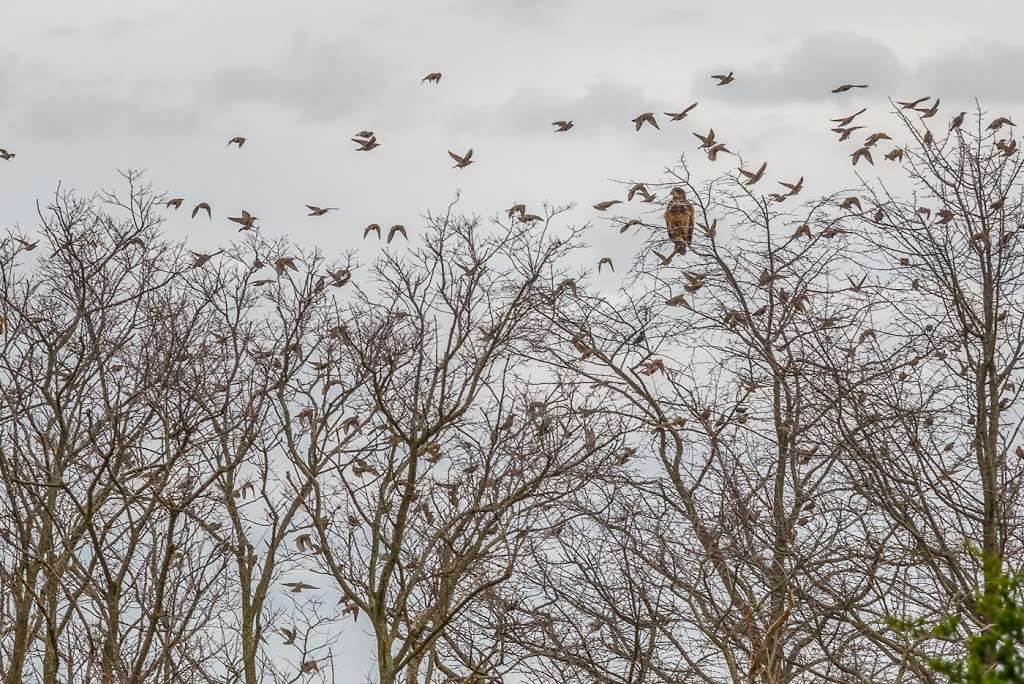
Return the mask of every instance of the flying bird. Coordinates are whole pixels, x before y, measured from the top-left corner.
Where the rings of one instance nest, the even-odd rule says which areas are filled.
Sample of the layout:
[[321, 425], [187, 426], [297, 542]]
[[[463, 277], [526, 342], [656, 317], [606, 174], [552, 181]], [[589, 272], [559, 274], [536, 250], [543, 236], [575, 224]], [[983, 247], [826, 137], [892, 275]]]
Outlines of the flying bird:
[[719, 74], [711, 75], [710, 78], [715, 79], [719, 81], [715, 86], [723, 86], [733, 82], [734, 80], [734, 73], [735, 72], [731, 71], [727, 74]]
[[740, 168], [738, 172], [747, 178], [746, 185], [751, 186], [758, 182], [762, 177], [766, 169], [767, 162], [764, 162], [755, 173]]
[[404, 226], [400, 224], [392, 225], [388, 232], [387, 239], [387, 243], [389, 243], [394, 239], [396, 235], [400, 233], [402, 237], [408, 240], [407, 232]]
[[665, 116], [669, 116], [671, 121], [679, 121], [685, 118], [691, 110], [692, 110], [699, 104], [695, 102], [679, 112], [673, 113], [667, 112], [663, 112]]
[[708, 147], [707, 154], [709, 161], [716, 161], [717, 155], [720, 151], [728, 154], [732, 154], [732, 152], [728, 150], [724, 143], [717, 143], [709, 148]]
[[227, 144], [228, 147], [233, 144], [237, 145], [240, 150], [247, 140], [247, 138], [240, 136], [235, 136], [230, 139]]
[[431, 72], [421, 79], [421, 83], [431, 83], [438, 84], [442, 77], [442, 72]]
[[886, 154], [885, 158], [890, 161], [902, 161], [903, 155], [903, 148], [895, 148]]
[[598, 265], [598, 272], [600, 273], [604, 264], [607, 264], [610, 268], [613, 273], [615, 271], [613, 262], [610, 257], [604, 257], [599, 260]]
[[921, 113], [921, 119], [933, 117], [937, 113], [939, 105], [941, 100], [937, 98], [930, 108], [924, 109], [914, 109]]
[[238, 231], [251, 230], [254, 228], [254, 222], [258, 219], [245, 210], [242, 210], [240, 217], [229, 217], [229, 220], [243, 226]]
[[604, 201], [593, 205], [593, 208], [599, 211], [605, 211], [609, 208], [617, 204], [622, 203], [621, 200], [612, 200], [608, 201]]
[[849, 126], [853, 121], [857, 117], [862, 113], [866, 112], [866, 108], [862, 108], [862, 109], [848, 116], [829, 120], [838, 124], [839, 127]]
[[185, 198], [172, 198], [167, 200], [165, 205], [168, 209], [172, 207], [176, 210], [180, 209]]
[[212, 211], [210, 205], [206, 202], [201, 202], [194, 207], [190, 217], [194, 219], [200, 210], [204, 210], [208, 214], [208, 218], [212, 219]]
[[668, 236], [675, 246], [675, 251], [684, 255], [692, 239], [694, 223], [694, 209], [691, 203], [687, 200], [685, 192], [682, 188], [672, 188], [670, 199], [664, 215]]
[[804, 177], [801, 176], [795, 183], [790, 183], [779, 181], [778, 183], [789, 189], [789, 193], [786, 193], [790, 196], [794, 196], [798, 194], [803, 188], [804, 181]]
[[320, 207], [312, 205], [305, 205], [309, 212], [308, 216], [322, 216], [333, 210], [338, 210], [338, 207]]
[[838, 86], [831, 90], [832, 93], [843, 93], [855, 88], [866, 88], [869, 86], [866, 84], [843, 84]]
[[16, 157], [16, 154], [7, 150], [3, 148], [0, 148], [0, 159], [8, 161]]
[[556, 121], [551, 124], [556, 127], [555, 132], [565, 132], [572, 128], [574, 124], [572, 120], [565, 121], [561, 120], [560, 121]]
[[853, 165], [856, 166], [857, 162], [862, 158], [866, 159], [873, 166], [873, 161], [870, 150], [867, 146], [865, 146], [858, 149], [852, 153]]
[[840, 204], [840, 208], [845, 209], [849, 209], [856, 205], [857, 211], [862, 211], [861, 204], [858, 197], [852, 196], [844, 199]]
[[298, 272], [298, 270], [293, 257], [281, 257], [272, 262], [275, 270], [279, 276], [283, 275], [287, 269]]
[[14, 238], [15, 241], [19, 243], [24, 251], [31, 251], [35, 249], [39, 241], [31, 242], [25, 240], [21, 238]]
[[317, 587], [305, 583], [301, 581], [296, 582], [283, 582], [283, 586], [289, 587], [292, 593], [299, 593], [305, 590], [317, 589]]
[[374, 132], [371, 130], [363, 130], [355, 134], [354, 138], [359, 138], [368, 139], [374, 137]]
[[832, 128], [831, 130], [836, 133], [840, 134], [838, 141], [841, 142], [847, 140], [851, 136], [854, 131], [865, 128], [864, 126], [854, 126], [852, 127], [842, 127]]
[[635, 118], [631, 120], [635, 125], [635, 130], [639, 131], [644, 124], [646, 123], [659, 130], [661, 130], [656, 120], [653, 112], [647, 112], [639, 115]]
[[376, 137], [371, 135], [368, 139], [364, 139], [352, 138], [351, 140], [359, 145], [356, 149], [356, 151], [370, 151], [379, 146]]
[[473, 163], [471, 158], [473, 154], [473, 150], [469, 149], [465, 154], [461, 156], [449, 151], [448, 152], [449, 156], [457, 163], [451, 168], [464, 168]]
[[379, 240], [381, 237], [381, 229], [380, 225], [375, 223], [371, 223], [364, 229], [363, 238], [364, 240], [370, 233], [375, 232]]
[[918, 105], [930, 99], [930, 96], [926, 96], [912, 101], [906, 101], [904, 102], [898, 101], [895, 103], [904, 109], [916, 109]]
[[705, 149], [709, 148], [715, 144], [715, 133], [713, 129], [709, 129], [709, 133], [705, 136], [695, 132], [692, 134], [701, 141], [700, 149]]
[[1012, 127], [1015, 125], [1009, 118], [1001, 116], [993, 120], [988, 126], [986, 130], [998, 130], [1002, 128], [1002, 126], [1007, 125]]
[[887, 134], [883, 132], [877, 132], [868, 136], [865, 142], [864, 147], [870, 147], [874, 145], [881, 140], [891, 140], [892, 138]]

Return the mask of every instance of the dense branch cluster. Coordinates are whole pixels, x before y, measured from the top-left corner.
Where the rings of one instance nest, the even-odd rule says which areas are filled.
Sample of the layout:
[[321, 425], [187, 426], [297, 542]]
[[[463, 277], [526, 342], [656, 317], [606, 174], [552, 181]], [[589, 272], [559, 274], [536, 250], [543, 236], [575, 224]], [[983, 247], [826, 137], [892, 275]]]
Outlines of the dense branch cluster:
[[382, 684], [507, 681], [633, 683], [939, 682], [926, 660], [958, 648], [926, 628], [955, 613], [964, 635], [987, 625], [986, 601], [999, 572], [1022, 562], [1021, 356], [1024, 351], [1024, 205], [1020, 158], [979, 119], [936, 140], [908, 120], [899, 177], [804, 202], [763, 197], [740, 177], [694, 181], [685, 165], [649, 188], [683, 188], [699, 227], [686, 254], [672, 252], [664, 227], [629, 221], [646, 242], [616, 292], [602, 291], [579, 262], [587, 230], [563, 225], [558, 207], [525, 221], [526, 209], [487, 222], [448, 211], [426, 217], [412, 248], [383, 254], [369, 266], [252, 233], [212, 255], [164, 239], [160, 197], [129, 172], [123, 193], [86, 198], [62, 191], [40, 213], [39, 250], [21, 233], [0, 244], [0, 673], [4, 682], [349, 682], [363, 675], [338, 668], [338, 634], [356, 629], [372, 637], [373, 679]]

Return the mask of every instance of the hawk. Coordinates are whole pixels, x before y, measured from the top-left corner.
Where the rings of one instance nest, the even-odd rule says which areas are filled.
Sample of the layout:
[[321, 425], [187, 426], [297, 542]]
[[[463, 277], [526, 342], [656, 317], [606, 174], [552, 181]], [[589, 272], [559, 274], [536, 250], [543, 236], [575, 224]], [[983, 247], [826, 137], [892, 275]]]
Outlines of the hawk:
[[665, 212], [665, 220], [669, 239], [674, 243], [676, 252], [684, 254], [692, 239], [694, 223], [694, 210], [692, 205], [687, 201], [684, 189], [676, 187], [671, 190], [671, 198]]

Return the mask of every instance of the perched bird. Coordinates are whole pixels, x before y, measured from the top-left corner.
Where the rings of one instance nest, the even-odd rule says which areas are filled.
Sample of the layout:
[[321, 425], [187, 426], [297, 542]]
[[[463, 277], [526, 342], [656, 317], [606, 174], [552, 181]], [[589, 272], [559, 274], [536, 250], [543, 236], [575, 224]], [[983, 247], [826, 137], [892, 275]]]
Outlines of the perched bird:
[[368, 139], [364, 139], [352, 138], [351, 140], [359, 145], [356, 149], [356, 151], [370, 151], [379, 146], [376, 137], [371, 135]]
[[305, 205], [309, 212], [308, 216], [322, 216], [333, 210], [339, 210], [335, 207], [320, 207], [312, 205]]
[[404, 226], [400, 224], [392, 225], [388, 232], [387, 239], [387, 243], [389, 243], [394, 239], [396, 235], [400, 233], [402, 237], [408, 240], [407, 232]]
[[169, 208], [173, 207], [176, 210], [180, 209], [185, 198], [172, 198], [166, 201], [165, 206]]
[[623, 202], [620, 200], [611, 200], [607, 201], [600, 202], [594, 205], [593, 204], [593, 208], [599, 211], [605, 211], [612, 206]]
[[947, 208], [940, 208], [937, 213], [939, 217], [937, 223], [943, 225], [947, 224], [953, 220], [954, 216], [953, 212]]
[[521, 216], [525, 215], [527, 211], [526, 205], [521, 203], [515, 204], [507, 210], [507, 216], [511, 219], [513, 215], [518, 213]]
[[843, 127], [848, 126], [852, 123], [855, 118], [866, 111], [866, 108], [862, 108], [862, 109], [848, 116], [829, 120], [838, 124], [839, 127]]
[[574, 124], [572, 120], [565, 121], [561, 119], [560, 121], [556, 121], [551, 124], [556, 127], [555, 132], [565, 132], [572, 128]]
[[933, 117], [937, 113], [940, 101], [940, 99], [936, 99], [932, 106], [926, 109], [918, 109], [914, 110], [921, 113], [921, 119]]
[[734, 73], [735, 72], [731, 71], [727, 74], [719, 74], [711, 75], [710, 78], [715, 79], [719, 81], [715, 86], [723, 86], [733, 82], [734, 80]]
[[473, 150], [469, 149], [465, 154], [461, 156], [449, 151], [448, 153], [451, 158], [457, 162], [452, 168], [464, 168], [473, 163], [471, 158], [473, 154]]
[[371, 233], [376, 233], [379, 240], [381, 237], [381, 229], [380, 225], [375, 223], [371, 223], [364, 229], [363, 240]]
[[656, 120], [653, 112], [647, 112], [639, 115], [635, 118], [631, 120], [635, 125], [635, 130], [638, 132], [645, 123], [649, 124], [660, 131], [660, 128]]
[[208, 218], [212, 221], [212, 212], [211, 208], [209, 204], [205, 202], [201, 202], [194, 207], [190, 217], [194, 219], [200, 210], [204, 210], [208, 214]]
[[960, 129], [963, 123], [966, 112], [961, 112], [953, 118], [950, 124], [949, 129], [951, 131]]
[[671, 196], [664, 215], [668, 237], [673, 243], [675, 247], [675, 251], [684, 255], [692, 240], [695, 213], [692, 204], [687, 200], [685, 192], [682, 188], [677, 187], [672, 189]]
[[234, 144], [238, 145], [239, 150], [244, 145], [247, 139], [241, 136], [235, 136], [228, 141], [227, 146]]
[[242, 210], [240, 217], [229, 217], [229, 220], [242, 226], [239, 232], [246, 230], [252, 230], [254, 227], [254, 223], [257, 218], [245, 210]]
[[442, 77], [442, 72], [431, 72], [421, 79], [421, 83], [431, 83], [438, 84]]
[[610, 268], [613, 273], [615, 271], [613, 262], [610, 257], [604, 257], [599, 260], [598, 265], [598, 272], [600, 273], [604, 264], [607, 264]]
[[898, 101], [895, 103], [904, 109], [916, 109], [918, 105], [930, 99], [930, 96], [926, 96], [915, 100], [903, 102]]
[[679, 112], [674, 113], [664, 112], [663, 111], [664, 115], [670, 117], [670, 121], [679, 121], [685, 118], [689, 112], [695, 108], [699, 104], [695, 101], [694, 103], [683, 109]]
[[873, 160], [869, 148], [866, 146], [858, 149], [852, 153], [853, 165], [855, 166], [860, 159], [863, 158], [867, 160], [873, 166]]
[[16, 154], [7, 150], [3, 148], [0, 148], [0, 159], [8, 161], [16, 157]]
[[803, 188], [804, 181], [804, 177], [801, 176], [795, 183], [790, 183], [779, 181], [778, 183], [789, 189], [788, 195], [793, 196], [797, 195]]
[[855, 88], [866, 88], [869, 86], [866, 84], [861, 84], [857, 85], [853, 84], [843, 84], [838, 86], [831, 90], [832, 93], [843, 93]]
[[348, 283], [351, 279], [351, 270], [344, 268], [340, 268], [333, 271], [328, 271], [328, 277], [330, 277], [332, 287], [342, 287]]
[[748, 186], [752, 186], [760, 180], [765, 172], [767, 163], [765, 161], [756, 172], [751, 172], [743, 169], [739, 169], [739, 173], [743, 175], [748, 180], [744, 183]]

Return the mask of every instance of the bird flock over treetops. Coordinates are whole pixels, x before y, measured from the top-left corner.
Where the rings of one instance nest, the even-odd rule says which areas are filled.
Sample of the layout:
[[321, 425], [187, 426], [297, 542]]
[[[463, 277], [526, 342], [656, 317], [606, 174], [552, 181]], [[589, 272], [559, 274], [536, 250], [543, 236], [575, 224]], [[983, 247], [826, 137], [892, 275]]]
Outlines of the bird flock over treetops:
[[[668, 256], [655, 252], [663, 264], [668, 264], [676, 254], [685, 254], [693, 238], [694, 210], [681, 187], [671, 189], [664, 215], [667, 237], [673, 248]], [[700, 150], [714, 163], [722, 155], [735, 155], [711, 128], [707, 133], [693, 132]], [[852, 166], [862, 161], [874, 166], [873, 150], [879, 142], [893, 140], [886, 132], [877, 131], [866, 135], [863, 143], [851, 153]], [[848, 141], [856, 132], [866, 129], [856, 121], [867, 109], [862, 108], [856, 112], [830, 120], [839, 142]], [[927, 96], [912, 100], [894, 102], [901, 109], [917, 112], [923, 121], [938, 114], [940, 100]], [[785, 191], [767, 193], [767, 199], [778, 204], [800, 193], [804, 186], [804, 177], [793, 182], [777, 181]], [[361, 130], [351, 138], [357, 152], [371, 152], [381, 145], [374, 130]], [[767, 161], [755, 169], [739, 168], [737, 180], [751, 187], [761, 181], [767, 171]], [[528, 212], [525, 204], [515, 204], [507, 210], [508, 219], [526, 223], [544, 220], [541, 216]], [[240, 226], [239, 232], [256, 230], [258, 217], [243, 208], [238, 216], [229, 216], [228, 220]], [[642, 184], [635, 184], [627, 190], [626, 202], [630, 202], [637, 198], [646, 203], [654, 203], [658, 198]], [[637, 133], [646, 126], [661, 131], [656, 112], [642, 112], [631, 120]], [[453, 169], [464, 170], [475, 163], [473, 148], [461, 153], [449, 150]], [[196, 219], [203, 213], [209, 221], [213, 221], [213, 209], [209, 201], [198, 201], [191, 208], [191, 218]], [[676, 112], [662, 112], [670, 123], [681, 122], [699, 105], [696, 101]], [[340, 208], [306, 204], [307, 217], [322, 217]], [[403, 224], [394, 224], [386, 231], [386, 242], [390, 243], [399, 236], [408, 240], [408, 234]], [[569, 133], [576, 125], [572, 119], [552, 121], [555, 134]], [[830, 90], [833, 95], [868, 88], [868, 84], [845, 83]], [[995, 144], [1008, 157], [1017, 151], [1017, 141], [1011, 137]], [[735, 82], [734, 71], [711, 75], [719, 88]], [[988, 130], [997, 131], [1006, 126], [1013, 127], [1014, 123], [1007, 117], [997, 117], [988, 125]], [[384, 239], [381, 225], [372, 222], [363, 231], [363, 240], [375, 234], [378, 239]], [[430, 72], [421, 79], [421, 85], [440, 85], [442, 72]], [[903, 148], [895, 147], [882, 155], [889, 162], [902, 162]], [[180, 210], [185, 202], [184, 197], [171, 197], [164, 202], [168, 209]], [[623, 201], [615, 199], [592, 204], [595, 210], [603, 212]], [[194, 252], [194, 267], [201, 267], [215, 255]], [[243, 136], [232, 136], [226, 144], [241, 150], [248, 140]], [[957, 130], [964, 122], [965, 112], [960, 112], [950, 122], [949, 131]], [[605, 256], [598, 261], [598, 272], [605, 266], [614, 271], [612, 258]], [[0, 160], [11, 161], [17, 154], [0, 147]], [[638, 219], [623, 222], [620, 233], [641, 224]], [[37, 243], [15, 238], [23, 250], [30, 251]], [[931, 130], [926, 130], [922, 141], [928, 145], [934, 141]], [[295, 264], [274, 264], [279, 274]], [[713, 226], [704, 227], [705, 232], [713, 235]]]

